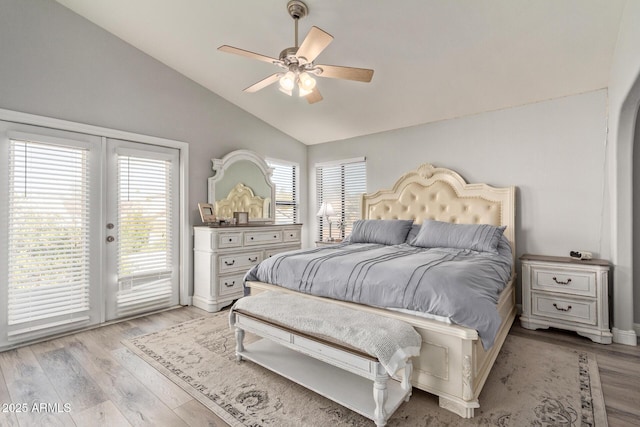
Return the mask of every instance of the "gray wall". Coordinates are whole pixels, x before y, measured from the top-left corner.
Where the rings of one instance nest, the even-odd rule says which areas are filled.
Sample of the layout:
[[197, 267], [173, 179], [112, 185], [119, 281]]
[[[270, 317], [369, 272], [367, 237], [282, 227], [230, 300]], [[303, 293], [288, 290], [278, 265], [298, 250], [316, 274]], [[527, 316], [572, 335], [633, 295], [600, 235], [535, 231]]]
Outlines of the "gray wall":
[[[306, 146], [263, 122], [74, 13], [52, 0], [0, 0], [0, 108], [187, 142], [190, 150], [189, 179], [190, 224], [200, 224], [197, 202], [207, 200], [207, 178], [212, 175], [210, 158], [219, 158], [236, 149], [250, 149], [267, 156], [299, 163], [301, 167], [301, 189], [306, 187]], [[304, 214], [305, 198], [302, 204]]]
[[[313, 194], [313, 166], [318, 162], [361, 156], [367, 157], [367, 181], [368, 191], [391, 187], [399, 176], [423, 163], [428, 163], [457, 170], [468, 182], [484, 182], [496, 186], [516, 185], [517, 189], [516, 245], [518, 255], [529, 253], [567, 256], [571, 249], [589, 250], [596, 256], [607, 258], [610, 250], [602, 246], [602, 225], [605, 156], [607, 95], [605, 89], [584, 94], [503, 110], [397, 130], [343, 141], [338, 141], [309, 147], [309, 177]], [[310, 205], [307, 212], [314, 213], [317, 207]], [[308, 223], [313, 224], [313, 218], [308, 218]]]

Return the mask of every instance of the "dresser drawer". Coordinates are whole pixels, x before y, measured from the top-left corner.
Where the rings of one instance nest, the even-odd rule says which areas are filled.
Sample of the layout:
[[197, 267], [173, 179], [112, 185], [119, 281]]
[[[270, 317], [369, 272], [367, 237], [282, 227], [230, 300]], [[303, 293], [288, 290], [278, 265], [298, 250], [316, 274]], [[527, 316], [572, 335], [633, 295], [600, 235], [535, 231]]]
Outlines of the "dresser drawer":
[[583, 271], [576, 269], [557, 267], [552, 268], [548, 267], [533, 266], [531, 270], [532, 274], [532, 289], [545, 291], [556, 292], [592, 297], [596, 297], [596, 273], [593, 271]]
[[279, 243], [283, 241], [283, 234], [281, 230], [276, 230], [272, 231], [248, 232], [245, 232], [244, 237], [244, 245], [246, 246], [261, 245], [273, 243]]
[[243, 295], [243, 283], [244, 273], [234, 275], [218, 277], [217, 281], [218, 283], [218, 295], [223, 296], [234, 294]]
[[220, 273], [239, 271], [245, 271], [262, 261], [262, 251], [256, 251], [254, 252], [248, 252], [244, 253], [223, 255], [219, 256], [219, 269]]
[[283, 230], [283, 241], [286, 242], [300, 242], [301, 238], [300, 234], [301, 230], [298, 228], [296, 229], [287, 229]]
[[597, 307], [596, 300], [586, 300], [567, 298], [554, 295], [532, 293], [532, 314], [536, 316], [540, 316], [590, 325], [597, 325]]
[[269, 258], [279, 253], [295, 250], [300, 249], [300, 247], [298, 246], [286, 246], [282, 247], [278, 247], [270, 249], [266, 249], [265, 252], [265, 259]]
[[242, 246], [242, 233], [221, 233], [218, 237], [218, 248], [231, 248], [238, 247]]

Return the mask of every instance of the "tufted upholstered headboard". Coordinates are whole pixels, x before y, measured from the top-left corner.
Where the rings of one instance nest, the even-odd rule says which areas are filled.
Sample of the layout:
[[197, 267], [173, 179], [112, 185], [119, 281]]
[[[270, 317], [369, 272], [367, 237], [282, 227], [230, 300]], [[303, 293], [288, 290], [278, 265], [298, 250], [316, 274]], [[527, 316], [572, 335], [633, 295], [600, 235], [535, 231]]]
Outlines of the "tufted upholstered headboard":
[[420, 223], [425, 219], [456, 223], [502, 225], [506, 226], [504, 234], [510, 242], [515, 259], [515, 187], [496, 188], [485, 184], [467, 184], [460, 175], [449, 169], [436, 167], [430, 164], [422, 164], [417, 170], [404, 174], [390, 190], [382, 190], [362, 196], [362, 219], [413, 219], [415, 223]]
[[214, 205], [215, 213], [218, 218], [232, 218], [234, 212], [248, 212], [250, 219], [263, 219], [269, 217], [270, 202], [270, 198], [264, 198], [255, 195], [250, 187], [246, 186], [242, 183], [238, 183], [229, 193], [225, 199], [217, 200]]

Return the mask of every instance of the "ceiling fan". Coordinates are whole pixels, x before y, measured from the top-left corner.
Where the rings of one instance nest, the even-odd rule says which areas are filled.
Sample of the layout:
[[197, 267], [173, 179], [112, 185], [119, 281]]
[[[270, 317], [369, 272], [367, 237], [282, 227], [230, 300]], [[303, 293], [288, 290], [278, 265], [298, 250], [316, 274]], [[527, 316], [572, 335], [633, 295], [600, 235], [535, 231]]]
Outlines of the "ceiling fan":
[[218, 50], [243, 56], [274, 64], [284, 70], [273, 74], [243, 90], [252, 94], [278, 81], [280, 90], [290, 96], [297, 86], [299, 96], [304, 96], [310, 104], [321, 101], [322, 97], [316, 86], [316, 82], [313, 76], [350, 80], [365, 82], [371, 82], [374, 70], [368, 69], [329, 65], [314, 64], [314, 60], [334, 40], [332, 36], [314, 25], [310, 30], [300, 46], [298, 43], [298, 20], [308, 15], [308, 7], [301, 0], [292, 0], [287, 3], [287, 10], [295, 22], [295, 46], [284, 49], [277, 59], [227, 45], [220, 46]]

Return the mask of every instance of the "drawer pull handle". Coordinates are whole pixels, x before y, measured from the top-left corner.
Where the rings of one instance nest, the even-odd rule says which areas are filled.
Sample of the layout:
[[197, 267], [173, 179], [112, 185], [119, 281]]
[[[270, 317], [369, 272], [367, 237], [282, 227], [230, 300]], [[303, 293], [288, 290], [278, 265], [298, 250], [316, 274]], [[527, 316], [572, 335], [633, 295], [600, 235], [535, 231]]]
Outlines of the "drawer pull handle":
[[228, 287], [233, 287], [235, 285], [235, 281], [233, 281], [229, 284], [228, 282], [225, 282], [225, 286]]
[[554, 282], [561, 285], [568, 285], [572, 280], [573, 279], [569, 278], [565, 281], [560, 281], [555, 277], [553, 277]]
[[231, 238], [229, 238], [228, 241], [231, 242], [234, 240]]
[[290, 234], [290, 237], [294, 237], [294, 234]]
[[225, 265], [230, 266], [234, 265], [235, 263], [235, 258], [234, 260], [230, 261], [232, 262], [224, 261]]
[[273, 238], [276, 239], [277, 237], [277, 235], [274, 235]]
[[249, 258], [247, 259], [251, 262], [256, 262], [258, 259], [257, 255], [256, 257], [252, 258]]
[[254, 237], [250, 237], [250, 240], [254, 240]]
[[570, 306], [569, 304], [566, 308], [560, 307], [555, 303], [553, 303], [553, 306], [559, 311], [567, 312], [571, 310], [572, 308], [571, 304]]

